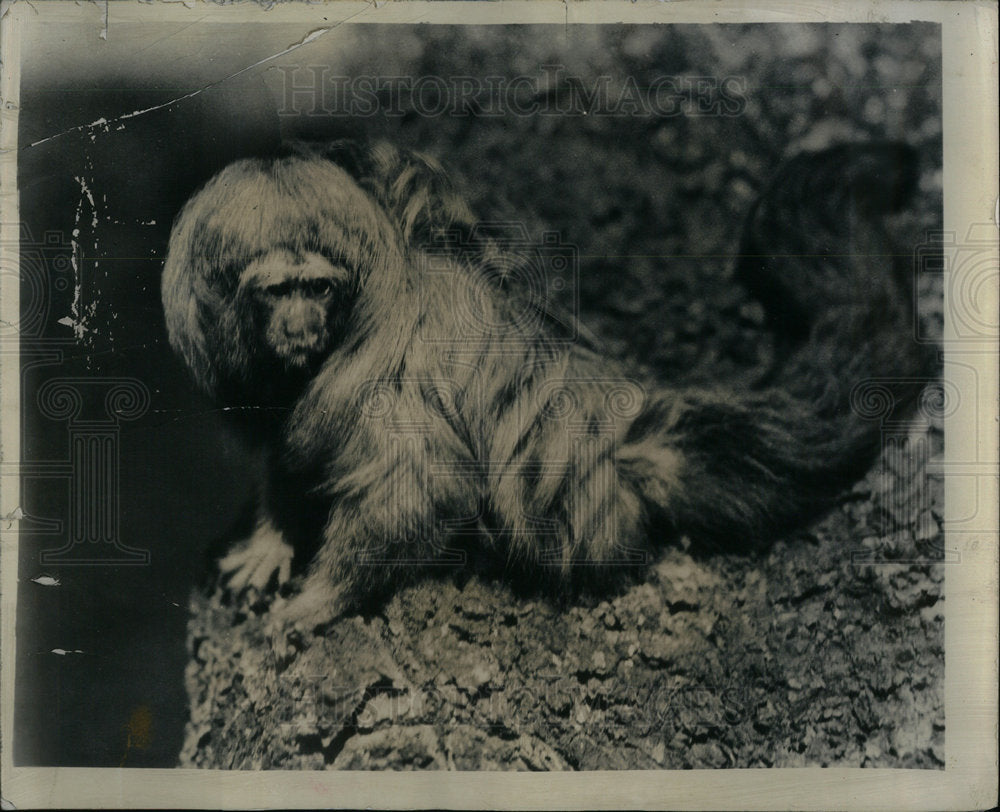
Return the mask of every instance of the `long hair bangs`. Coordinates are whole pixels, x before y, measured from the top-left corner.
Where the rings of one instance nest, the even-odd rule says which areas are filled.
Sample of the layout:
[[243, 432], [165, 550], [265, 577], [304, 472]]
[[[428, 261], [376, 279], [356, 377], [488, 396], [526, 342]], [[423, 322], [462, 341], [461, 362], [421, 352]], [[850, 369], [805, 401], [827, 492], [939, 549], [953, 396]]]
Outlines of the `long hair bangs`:
[[347, 173], [326, 160], [296, 156], [268, 161], [256, 159], [240, 161], [227, 167], [207, 184], [186, 207], [176, 228], [190, 233], [189, 258], [196, 274], [229, 291], [235, 288], [242, 270], [254, 259], [278, 247], [298, 253], [314, 252], [360, 272], [389, 250], [394, 240], [393, 228], [382, 211]]

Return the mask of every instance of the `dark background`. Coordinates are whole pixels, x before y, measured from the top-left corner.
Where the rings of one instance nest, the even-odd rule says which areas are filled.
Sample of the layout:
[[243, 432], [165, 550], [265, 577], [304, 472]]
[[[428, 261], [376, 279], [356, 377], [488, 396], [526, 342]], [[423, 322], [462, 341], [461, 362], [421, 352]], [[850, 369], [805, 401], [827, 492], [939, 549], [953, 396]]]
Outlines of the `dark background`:
[[[22, 269], [23, 323], [36, 326], [22, 331], [23, 463], [68, 459], [67, 423], [42, 416], [36, 406], [37, 389], [52, 378], [137, 378], [150, 392], [149, 410], [139, 419], [120, 423], [119, 538], [125, 545], [150, 552], [149, 566], [41, 566], [40, 553], [63, 546], [69, 517], [69, 480], [60, 477], [24, 476], [21, 527], [15, 763], [30, 765], [93, 766], [173, 766], [187, 713], [182, 678], [189, 593], [203, 572], [206, 546], [229, 527], [251, 492], [246, 459], [211, 403], [197, 395], [166, 343], [159, 297], [159, 279], [171, 221], [183, 202], [208, 177], [235, 158], [272, 151], [283, 138], [381, 137], [432, 152], [453, 172], [483, 218], [521, 219], [534, 236], [553, 228], [579, 247], [582, 316], [613, 348], [673, 380], [715, 378], [761, 362], [760, 314], [734, 294], [726, 273], [746, 208], [782, 158], [796, 149], [847, 139], [901, 138], [922, 148], [926, 162], [921, 186], [926, 202], [911, 216], [914, 235], [940, 220], [940, 43], [938, 26], [770, 26], [527, 27], [347, 26], [283, 58], [224, 81], [224, 77], [302, 38], [303, 31], [258, 37], [227, 27], [194, 29], [166, 44], [159, 31], [111, 32], [108, 43], [78, 32], [48, 32], [24, 65], [21, 97], [19, 179], [23, 255], [35, 258]], [[558, 64], [588, 87], [608, 74], [612, 96], [629, 75], [642, 87], [657, 76], [740, 78], [742, 106], [735, 115], [481, 115], [396, 115], [280, 114], [285, 74], [277, 66], [330, 65], [330, 75], [543, 76], [543, 65]], [[75, 250], [87, 330], [79, 337], [58, 320], [71, 313]], [[43, 574], [60, 579], [60, 587], [44, 587], [29, 580]], [[134, 117], [120, 117], [189, 95], [186, 99]], [[46, 363], [28, 364], [41, 351], [54, 353]], [[55, 532], [43, 532], [45, 520], [62, 522]]]

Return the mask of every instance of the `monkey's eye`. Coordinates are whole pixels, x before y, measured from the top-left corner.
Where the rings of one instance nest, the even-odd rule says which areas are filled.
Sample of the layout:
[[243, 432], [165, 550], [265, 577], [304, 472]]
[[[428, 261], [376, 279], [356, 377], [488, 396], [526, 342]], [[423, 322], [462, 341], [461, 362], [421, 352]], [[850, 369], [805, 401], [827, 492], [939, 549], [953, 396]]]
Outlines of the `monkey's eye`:
[[316, 278], [305, 281], [305, 288], [308, 294], [317, 297], [325, 296], [332, 292], [333, 286], [331, 280], [323, 278]]
[[283, 282], [271, 284], [264, 287], [265, 292], [271, 296], [280, 297], [286, 296], [291, 291], [291, 282], [285, 281]]

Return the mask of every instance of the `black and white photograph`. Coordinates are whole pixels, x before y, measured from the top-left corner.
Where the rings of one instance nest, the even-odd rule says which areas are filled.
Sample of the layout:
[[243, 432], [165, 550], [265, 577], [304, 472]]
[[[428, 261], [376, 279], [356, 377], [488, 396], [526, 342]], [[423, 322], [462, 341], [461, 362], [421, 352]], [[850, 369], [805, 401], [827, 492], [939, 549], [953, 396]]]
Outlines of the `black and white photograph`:
[[[629, 3], [52, 3], [4, 7], [2, 302], [3, 764], [12, 805], [561, 807], [972, 808], [996, 791], [996, 403], [997, 315], [995, 134], [996, 98], [985, 78], [988, 56], [954, 46], [997, 17], [978, 3], [897, 4], [865, 17], [848, 3], [833, 20], [778, 4], [756, 15], [736, 4], [687, 11]], [[579, 777], [556, 798], [514, 782], [528, 772]], [[697, 778], [708, 788], [674, 798], [669, 788]], [[37, 783], [55, 767], [65, 776], [51, 795]], [[255, 771], [255, 790], [222, 782]], [[435, 773], [437, 783], [407, 783], [412, 772]], [[951, 124], [970, 95], [981, 107]]]

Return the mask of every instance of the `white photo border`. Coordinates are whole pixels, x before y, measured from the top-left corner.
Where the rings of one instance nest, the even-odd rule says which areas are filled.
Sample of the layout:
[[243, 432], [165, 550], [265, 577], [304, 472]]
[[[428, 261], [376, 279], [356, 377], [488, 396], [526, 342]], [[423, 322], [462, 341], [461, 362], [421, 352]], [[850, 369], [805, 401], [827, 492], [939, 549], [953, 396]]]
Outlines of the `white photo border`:
[[[997, 788], [997, 547], [998, 348], [994, 339], [954, 342], [954, 324], [947, 318], [945, 376], [954, 381], [960, 369], [974, 369], [980, 388], [979, 425], [946, 425], [946, 437], [974, 435], [983, 472], [978, 475], [981, 511], [970, 531], [982, 540], [976, 549], [963, 549], [963, 566], [947, 567], [946, 678], [947, 762], [944, 771], [881, 769], [782, 769], [550, 773], [489, 773], [264, 772], [16, 767], [12, 763], [18, 522], [3, 520], [0, 577], [2, 640], [2, 791], [5, 808], [75, 807], [278, 808], [330, 807], [548, 809], [634, 808], [713, 809], [945, 809], [987, 807], [995, 803]], [[943, 28], [944, 231], [964, 236], [975, 224], [997, 224], [997, 12], [993, 2], [833, 2], [821, 5], [790, 2], [692, 2], [474, 2], [286, 3], [270, 7], [190, 2], [79, 4], [59, 1], [42, 3], [3, 2], [0, 128], [0, 244], [17, 244], [17, 118], [20, 57], [38, 27], [51, 20], [79, 22], [80, 41], [99, 45], [133, 24], [190, 22], [202, 26], [239, 22], [298, 27], [303, 40], [327, 26], [389, 23], [510, 24], [634, 23], [939, 22]], [[3, 459], [0, 469], [0, 517], [16, 517], [19, 501], [19, 364], [16, 355], [0, 357]], [[0, 292], [0, 320], [17, 323], [18, 286], [6, 284]], [[959, 502], [960, 483], [946, 481], [946, 511]], [[946, 443], [946, 464], [955, 445]]]

